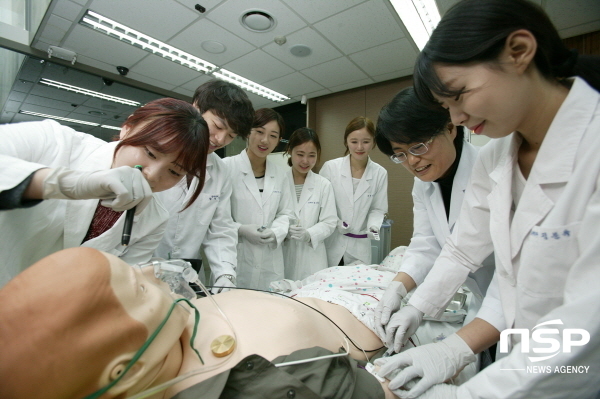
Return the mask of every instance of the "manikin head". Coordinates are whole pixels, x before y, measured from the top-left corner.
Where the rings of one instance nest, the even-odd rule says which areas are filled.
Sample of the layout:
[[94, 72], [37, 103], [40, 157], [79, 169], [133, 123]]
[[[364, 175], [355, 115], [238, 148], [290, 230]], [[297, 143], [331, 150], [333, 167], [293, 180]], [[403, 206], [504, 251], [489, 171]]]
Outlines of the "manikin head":
[[[89, 248], [80, 247], [60, 251], [39, 261], [17, 276], [0, 290], [0, 347], [3, 355], [0, 364], [0, 398], [82, 398], [104, 387], [121, 374], [132, 358], [164, 319], [173, 301], [160, 285], [145, 277], [140, 269], [128, 265], [115, 256]], [[174, 377], [182, 359], [176, 355], [182, 351], [179, 341], [190, 314], [180, 306], [176, 306], [168, 321], [149, 347], [119, 382], [105, 394], [102, 398], [125, 397]]]

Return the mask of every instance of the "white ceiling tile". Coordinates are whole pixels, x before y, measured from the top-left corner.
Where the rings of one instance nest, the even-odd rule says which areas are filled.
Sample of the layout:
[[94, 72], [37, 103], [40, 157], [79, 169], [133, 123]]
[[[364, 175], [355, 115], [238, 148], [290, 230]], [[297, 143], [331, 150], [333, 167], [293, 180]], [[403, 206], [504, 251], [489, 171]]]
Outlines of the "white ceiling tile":
[[40, 39], [41, 40], [52, 43], [60, 43], [64, 37], [71, 25], [71, 23], [63, 18], [59, 17], [55, 15], [51, 15], [46, 24]]
[[[48, 101], [46, 97], [41, 97], [33, 95], [29, 95], [26, 100], [22, 105], [23, 109], [36, 112], [44, 113], [54, 115], [63, 116], [67, 113], [70, 113], [74, 107], [72, 107], [71, 102], [54, 99], [52, 101]], [[43, 108], [47, 108], [46, 112]]]
[[210, 13], [212, 9], [216, 7], [217, 5], [224, 0], [202, 0], [201, 5], [206, 9], [205, 13], [199, 13], [195, 8], [196, 4], [198, 4], [198, 0], [174, 0], [187, 8], [194, 11], [199, 15], [203, 15], [205, 16]]
[[114, 66], [120, 65], [129, 67], [139, 61], [150, 53], [143, 50], [136, 48], [118, 40], [107, 36], [101, 33], [77, 24], [62, 46], [75, 52], [80, 55], [103, 62], [107, 62]]
[[436, 0], [436, 4], [441, 17], [442, 16], [452, 7], [452, 6], [460, 1], [461, 0]]
[[302, 74], [297, 72], [291, 74], [265, 83], [270, 88], [288, 96], [293, 96], [302, 95], [308, 92], [311, 92], [324, 89], [324, 87]]
[[78, 53], [77, 59], [77, 63], [89, 66], [115, 74], [118, 73], [115, 66], [102, 61], [79, 54]]
[[294, 72], [293, 69], [261, 50], [256, 50], [231, 62], [222, 66], [228, 70], [260, 84]]
[[[404, 33], [398, 24], [395, 18], [384, 3], [384, 0], [371, 0], [329, 18], [314, 25], [314, 28], [327, 38], [336, 46], [346, 53], [350, 53], [357, 52], [384, 43], [404, 37]], [[369, 23], [359, 23], [359, 21], [369, 21]]]
[[16, 91], [13, 90], [8, 97], [8, 100], [22, 102], [26, 97], [26, 93], [24, 93]]
[[323, 89], [318, 91], [306, 93], [307, 99], [310, 99], [326, 95], [333, 93], [328, 89]]
[[171, 88], [177, 87], [197, 77], [201, 74], [199, 71], [193, 70], [165, 59], [156, 55], [151, 55], [138, 63], [134, 67], [130, 68], [130, 72], [135, 72], [157, 80], [167, 80], [170, 84]]
[[368, 85], [373, 83], [373, 79], [363, 79], [351, 82], [341, 85], [331, 87], [332, 91], [336, 92], [351, 89]]
[[189, 90], [181, 87], [177, 87], [172, 90], [187, 97], [189, 97], [191, 101], [192, 96], [193, 98], [194, 92], [193, 90]]
[[325, 87], [332, 87], [367, 78], [367, 76], [350, 61], [345, 56], [304, 70], [303, 69], [302, 73]]
[[48, 52], [47, 51], [50, 45], [58, 45], [58, 42], [50, 43], [44, 40], [40, 40], [35, 40], [33, 44], [32, 45], [33, 48], [44, 52]]
[[275, 102], [267, 99], [261, 96], [259, 96], [253, 93], [247, 92], [246, 93], [249, 99], [252, 103], [255, 110], [257, 109], [264, 108], [273, 108], [283, 104], [281, 103]]
[[137, 81], [145, 83], [159, 88], [169, 90], [171, 90], [175, 87], [170, 83], [169, 83], [138, 73], [129, 71], [131, 72], [126, 76], [134, 81]]
[[143, 0], [143, 2], [135, 1], [111, 0], [94, 0], [88, 8], [102, 15], [161, 41], [166, 41], [181, 30], [185, 26], [189, 24], [198, 17], [197, 13], [192, 11], [173, 0]]
[[[251, 2], [247, 0], [228, 0], [209, 12], [206, 17], [243, 39], [257, 46], [262, 46], [272, 41], [275, 36], [285, 36], [304, 27], [306, 24], [284, 4], [277, 0], [255, 0]], [[276, 22], [276, 26], [270, 31], [262, 33], [253, 32], [243, 27], [240, 23], [240, 18], [245, 12], [252, 10], [257, 10], [266, 12], [274, 18]]]
[[4, 111], [7, 112], [17, 113], [21, 108], [22, 102], [20, 101], [10, 101], [10, 100], [6, 102], [4, 107]]
[[[170, 44], [180, 49], [209, 62], [221, 66], [257, 48], [207, 19], [203, 18], [193, 23], [170, 41]], [[225, 52], [217, 54], [206, 52], [202, 47], [202, 43], [208, 40], [216, 41], [225, 45]]]
[[89, 0], [71, 0], [74, 2], [82, 5], [86, 5], [88, 1]]
[[31, 103], [33, 100], [35, 104], [42, 104], [38, 98], [51, 99], [60, 99], [60, 101], [66, 102], [70, 104], [72, 103], [79, 104], [84, 103], [87, 97], [82, 94], [76, 93], [41, 84], [36, 84], [32, 89], [26, 101]]
[[365, 0], [305, 0], [301, 1], [295, 0], [283, 0], [286, 4], [296, 12], [310, 24], [320, 21], [333, 15], [341, 12], [358, 4], [365, 2]]
[[404, 38], [378, 46], [350, 55], [351, 59], [370, 76], [379, 75], [396, 71], [402, 69], [413, 67], [417, 55], [410, 41]]
[[81, 5], [68, 0], [57, 0], [51, 13], [68, 20], [72, 21], [76, 20], [79, 15], [83, 10], [83, 8]]
[[197, 87], [207, 82], [212, 79], [213, 79], [213, 76], [203, 74], [181, 85], [180, 87], [186, 90], [193, 91], [195, 91]]
[[[308, 27], [288, 36], [285, 44], [279, 45], [273, 42], [264, 47], [264, 51], [270, 54], [293, 68], [299, 70], [325, 62], [341, 56], [340, 52], [312, 28]], [[290, 50], [292, 46], [301, 44], [311, 48], [311, 54], [305, 57], [298, 57], [291, 54]]]
[[403, 77], [408, 77], [412, 75], [413, 69], [412, 67], [409, 68], [381, 75], [374, 76], [372, 77], [376, 82], [380, 82]]

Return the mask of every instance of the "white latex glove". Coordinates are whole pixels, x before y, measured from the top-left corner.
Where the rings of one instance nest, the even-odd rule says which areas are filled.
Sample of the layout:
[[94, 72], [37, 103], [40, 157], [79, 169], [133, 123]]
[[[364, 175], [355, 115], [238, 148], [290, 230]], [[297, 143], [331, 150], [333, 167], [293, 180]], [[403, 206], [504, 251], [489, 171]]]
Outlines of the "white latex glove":
[[[399, 373], [390, 379], [389, 387], [398, 397], [409, 399], [416, 398], [432, 386], [443, 382], [453, 377], [466, 366], [476, 360], [475, 354], [459, 335], [453, 334], [438, 343], [431, 343], [414, 348], [390, 357], [377, 359], [374, 364], [381, 366], [378, 372], [379, 376], [386, 377], [401, 368]], [[409, 391], [399, 389], [414, 378], [421, 378]]]
[[367, 235], [369, 239], [380, 241], [379, 231], [379, 227], [375, 226], [372, 226], [368, 228]]
[[393, 346], [395, 352], [399, 353], [403, 344], [413, 335], [419, 326], [423, 318], [423, 313], [411, 305], [408, 304], [395, 313], [390, 319], [386, 327], [386, 337], [385, 342], [387, 347], [389, 348]]
[[43, 199], [102, 199], [101, 204], [116, 211], [123, 211], [137, 206], [136, 213], [141, 212], [152, 198], [152, 190], [140, 170], [127, 166], [92, 172], [72, 170], [62, 167], [52, 170], [43, 182]]
[[385, 327], [389, 321], [392, 314], [400, 309], [402, 300], [407, 294], [406, 288], [405, 288], [403, 283], [399, 281], [392, 281], [386, 289], [374, 312], [374, 322], [376, 333], [383, 341], [386, 335], [385, 331]]
[[266, 228], [261, 234], [261, 241], [260, 243], [264, 245], [274, 243], [278, 242], [277, 241], [275, 234], [270, 228]]
[[310, 242], [311, 238], [310, 233], [304, 228], [300, 226], [293, 226], [289, 227], [289, 233], [291, 233], [291, 238], [297, 240], [305, 242]]
[[218, 294], [218, 293], [230, 291], [231, 289], [236, 287], [236, 285], [228, 278], [224, 276], [226, 275], [222, 275], [216, 279], [214, 284], [215, 288], [214, 286], [211, 290], [212, 295], [213, 294]]
[[345, 222], [341, 220], [338, 220], [337, 224], [337, 228], [338, 230], [341, 234], [345, 234], [349, 228], [351, 226]]
[[302, 288], [302, 281], [296, 281], [289, 279], [280, 280], [271, 282], [269, 286], [269, 290], [275, 292], [290, 292], [294, 290]]
[[256, 245], [263, 244], [263, 237], [266, 237], [264, 233], [272, 230], [266, 229], [261, 232], [257, 230], [261, 227], [253, 223], [247, 225], [240, 225], [238, 232], [238, 236], [244, 237], [248, 241], [252, 244]]

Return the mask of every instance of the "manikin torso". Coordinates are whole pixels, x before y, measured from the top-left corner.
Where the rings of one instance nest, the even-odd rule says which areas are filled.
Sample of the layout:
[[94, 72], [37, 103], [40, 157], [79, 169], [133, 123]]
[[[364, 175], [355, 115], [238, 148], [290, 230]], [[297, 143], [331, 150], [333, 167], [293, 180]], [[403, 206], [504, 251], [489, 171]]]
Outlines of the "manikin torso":
[[[210, 300], [205, 298], [194, 301], [201, 315], [195, 345], [206, 364], [201, 364], [197, 356], [190, 346], [189, 341], [193, 329], [194, 317], [190, 316], [188, 325], [180, 340], [183, 351], [183, 359], [181, 367], [177, 375], [182, 375], [190, 371], [205, 368], [209, 371], [194, 376], [175, 385], [167, 390], [162, 397], [168, 398], [185, 389], [233, 367], [245, 357], [251, 354], [257, 354], [269, 360], [300, 349], [319, 346], [337, 353], [341, 347], [349, 347], [351, 356], [357, 359], [366, 360], [364, 354], [347, 341], [341, 331], [326, 318], [314, 310], [291, 299], [250, 291], [235, 290], [213, 297], [235, 327], [236, 347], [232, 354], [226, 357], [218, 358], [211, 353], [210, 345], [214, 339], [225, 334], [232, 335], [231, 328]], [[301, 301], [326, 314], [359, 345], [366, 350], [378, 349], [383, 345], [375, 334], [362, 324], [345, 308], [316, 299], [301, 297]]]

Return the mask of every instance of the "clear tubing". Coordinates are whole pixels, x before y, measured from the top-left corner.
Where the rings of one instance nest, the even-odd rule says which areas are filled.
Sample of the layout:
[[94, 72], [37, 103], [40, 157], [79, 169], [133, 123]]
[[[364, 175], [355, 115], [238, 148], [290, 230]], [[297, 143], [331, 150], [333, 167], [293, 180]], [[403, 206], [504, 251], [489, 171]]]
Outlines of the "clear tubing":
[[[218, 368], [227, 363], [231, 358], [231, 356], [227, 356], [224, 361], [209, 367], [203, 367], [186, 373], [166, 382], [129, 397], [127, 399], [141, 399], [146, 398], [162, 391], [188, 378], [208, 372]], [[195, 284], [197, 284], [204, 293], [212, 302], [218, 311], [230, 327], [232, 334], [237, 344], [237, 336], [231, 322], [222, 310], [205, 286], [201, 283], [199, 279], [196, 279]]]

